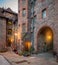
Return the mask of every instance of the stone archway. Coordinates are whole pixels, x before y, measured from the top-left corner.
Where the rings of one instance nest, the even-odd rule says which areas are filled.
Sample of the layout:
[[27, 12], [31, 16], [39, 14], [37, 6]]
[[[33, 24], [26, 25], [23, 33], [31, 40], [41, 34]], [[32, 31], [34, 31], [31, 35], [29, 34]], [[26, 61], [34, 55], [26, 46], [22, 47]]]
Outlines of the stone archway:
[[53, 32], [51, 28], [46, 26], [44, 27], [42, 27], [39, 31], [37, 35], [37, 48], [38, 52], [46, 52], [54, 50], [53, 49]]

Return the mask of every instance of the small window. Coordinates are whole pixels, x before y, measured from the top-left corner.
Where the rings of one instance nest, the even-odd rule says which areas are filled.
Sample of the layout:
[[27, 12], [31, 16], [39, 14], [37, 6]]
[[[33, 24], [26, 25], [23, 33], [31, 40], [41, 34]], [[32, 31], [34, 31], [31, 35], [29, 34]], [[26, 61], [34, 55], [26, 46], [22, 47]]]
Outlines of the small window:
[[45, 8], [42, 12], [42, 18], [46, 18], [46, 10]]
[[32, 18], [31, 21], [31, 32], [33, 32], [34, 28], [34, 18]]
[[12, 25], [12, 22], [10, 21], [7, 22], [8, 25]]
[[12, 29], [8, 29], [8, 34], [12, 34]]
[[22, 25], [22, 33], [25, 33], [26, 31], [26, 24], [24, 22]]
[[22, 5], [25, 5], [26, 1], [27, 0], [22, 0]]
[[26, 15], [26, 11], [25, 7], [22, 11], [22, 16], [24, 17]]
[[35, 14], [34, 19], [34, 23], [35, 23], [37, 18]]

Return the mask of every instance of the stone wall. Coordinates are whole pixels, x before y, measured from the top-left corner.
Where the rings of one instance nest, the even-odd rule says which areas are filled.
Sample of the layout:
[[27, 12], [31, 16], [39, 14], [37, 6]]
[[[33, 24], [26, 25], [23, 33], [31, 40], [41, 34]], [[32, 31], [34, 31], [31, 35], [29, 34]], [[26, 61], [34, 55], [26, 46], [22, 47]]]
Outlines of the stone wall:
[[[39, 2], [38, 0], [36, 2], [35, 9], [34, 9], [36, 13], [37, 19], [35, 24], [35, 28], [34, 41], [34, 46], [36, 51], [37, 49], [37, 34], [38, 34], [40, 29], [45, 26], [47, 26], [51, 28], [53, 32], [53, 41], [54, 47], [53, 50], [54, 48], [56, 52], [58, 49], [58, 42], [57, 44], [58, 40], [58, 33], [57, 35], [58, 31], [58, 27], [57, 29], [58, 25], [58, 9], [57, 4], [58, 6], [58, 0], [44, 0], [43, 2]], [[43, 19], [42, 16], [42, 10], [45, 9], [46, 7], [47, 17]]]
[[[34, 33], [34, 47], [36, 51], [37, 49], [37, 36], [39, 32], [39, 30], [43, 27], [47, 26], [47, 27], [51, 28], [51, 29], [53, 32], [53, 49], [58, 52], [58, 0], [42, 0], [44, 1], [40, 0], [36, 0], [35, 7], [34, 8], [35, 14], [37, 18], [36, 19]], [[28, 13], [28, 6], [30, 6], [30, 4], [26, 5], [28, 4], [26, 2], [24, 7], [22, 7], [22, 0], [20, 0], [19, 3], [19, 11], [18, 20], [18, 24], [20, 24], [20, 31], [22, 31], [22, 23], [28, 23], [28, 19], [30, 18], [26, 19], [25, 17], [25, 20], [22, 16], [22, 8], [25, 8], [26, 6], [27, 10], [27, 16], [29, 12], [29, 14], [32, 12], [29, 11]], [[42, 13], [43, 9], [46, 9], [46, 14], [47, 14], [46, 18], [42, 18]], [[28, 0], [25, 1], [28, 2]], [[30, 19], [29, 21], [31, 21]], [[30, 26], [29, 25], [29, 27], [30, 27]]]
[[55, 27], [54, 36], [54, 50], [57, 51], [58, 54], [58, 0], [55, 0], [55, 5], [54, 6], [55, 10], [54, 19], [54, 29]]
[[6, 19], [0, 18], [0, 50], [5, 48], [6, 44]]

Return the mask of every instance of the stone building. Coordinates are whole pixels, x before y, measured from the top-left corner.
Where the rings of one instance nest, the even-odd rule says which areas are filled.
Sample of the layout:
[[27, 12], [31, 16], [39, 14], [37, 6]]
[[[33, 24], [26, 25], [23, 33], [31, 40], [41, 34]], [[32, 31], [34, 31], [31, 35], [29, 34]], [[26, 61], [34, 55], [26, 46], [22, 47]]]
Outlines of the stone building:
[[26, 36], [28, 33], [28, 0], [18, 0], [18, 4], [19, 2], [18, 7], [19, 7], [18, 10], [19, 10], [18, 13], [18, 22], [20, 35], [21, 35], [19, 40], [20, 40], [21, 45], [19, 44], [21, 48], [22, 46], [22, 42], [23, 44], [26, 40], [27, 38], [28, 40], [28, 36]]
[[[55, 50], [58, 54], [58, 47], [57, 49], [58, 43], [57, 44], [58, 37], [57, 39], [58, 33], [57, 35], [58, 31], [57, 27], [58, 25], [57, 23], [58, 19], [57, 21], [58, 14], [57, 16], [58, 11], [57, 13], [58, 9], [57, 4], [58, 4], [58, 0], [36, 0], [35, 6], [34, 9], [36, 17], [36, 21], [34, 27], [35, 25], [34, 34], [34, 46], [37, 51], [41, 51], [44, 52], [42, 51]], [[45, 50], [45, 46], [46, 44], [47, 48]], [[44, 50], [42, 50], [43, 47]], [[43, 44], [40, 44], [41, 43]]]
[[[14, 42], [15, 38], [15, 34], [14, 36], [15, 32], [17, 32], [17, 30], [15, 30], [17, 26], [18, 20], [17, 13], [13, 12], [10, 8], [4, 9], [5, 8], [0, 8], [0, 49], [1, 51], [5, 49], [4, 48], [10, 47], [14, 47], [15, 41]], [[12, 45], [12, 43], [13, 43], [13, 44]]]
[[[57, 52], [58, 54], [58, 33], [57, 35], [58, 31], [58, 27], [57, 29], [58, 25], [58, 0], [19, 0], [19, 9], [18, 13], [19, 11], [18, 18], [18, 23], [20, 26], [20, 30], [22, 35], [20, 41], [21, 39], [21, 43], [22, 41], [24, 45], [24, 43], [26, 40], [26, 38], [27, 36], [27, 42], [29, 40], [32, 44], [32, 45], [35, 49], [35, 51], [40, 52], [53, 51], [53, 50]], [[24, 33], [25, 35], [26, 36], [22, 40], [23, 37], [22, 38], [23, 35]], [[25, 39], [25, 40], [24, 42], [24, 40]]]

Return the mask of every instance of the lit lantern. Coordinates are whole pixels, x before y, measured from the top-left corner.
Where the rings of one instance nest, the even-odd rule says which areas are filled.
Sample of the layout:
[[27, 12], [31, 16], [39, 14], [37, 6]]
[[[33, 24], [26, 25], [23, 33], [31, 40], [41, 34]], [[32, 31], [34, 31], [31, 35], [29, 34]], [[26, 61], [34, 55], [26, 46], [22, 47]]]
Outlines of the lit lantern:
[[25, 42], [25, 46], [26, 50], [29, 50], [31, 47], [31, 43], [32, 42], [29, 41]]
[[13, 37], [10, 38], [11, 42], [15, 41], [14, 40]]
[[16, 36], [19, 34], [15, 33], [15, 37]]

